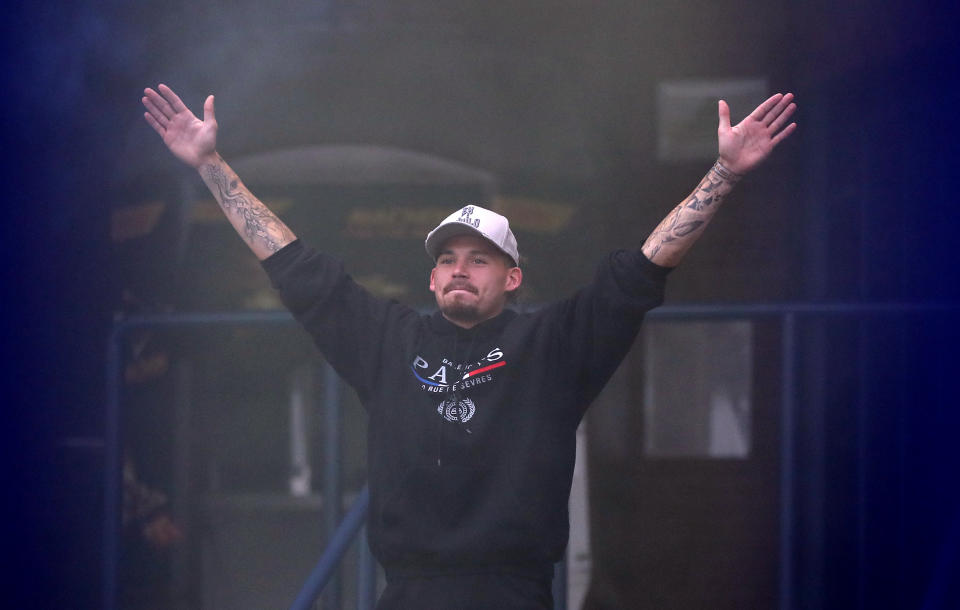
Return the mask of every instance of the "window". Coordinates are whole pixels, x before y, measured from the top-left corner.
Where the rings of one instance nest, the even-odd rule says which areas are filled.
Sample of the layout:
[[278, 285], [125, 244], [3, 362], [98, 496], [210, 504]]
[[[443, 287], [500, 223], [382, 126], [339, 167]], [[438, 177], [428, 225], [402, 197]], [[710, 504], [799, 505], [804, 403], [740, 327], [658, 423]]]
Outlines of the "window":
[[753, 352], [752, 346], [753, 328], [749, 321], [705, 321], [701, 322], [651, 322], [646, 325], [644, 333], [644, 454], [651, 457], [748, 458], [751, 450], [751, 436]]

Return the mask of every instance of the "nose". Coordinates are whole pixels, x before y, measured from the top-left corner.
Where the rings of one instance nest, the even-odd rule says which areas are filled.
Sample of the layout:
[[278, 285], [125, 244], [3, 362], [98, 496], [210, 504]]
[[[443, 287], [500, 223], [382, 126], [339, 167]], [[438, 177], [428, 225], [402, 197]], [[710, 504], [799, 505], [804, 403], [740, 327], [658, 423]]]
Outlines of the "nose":
[[454, 263], [453, 273], [453, 277], [463, 278], [467, 276], [467, 267], [465, 259], [459, 259]]

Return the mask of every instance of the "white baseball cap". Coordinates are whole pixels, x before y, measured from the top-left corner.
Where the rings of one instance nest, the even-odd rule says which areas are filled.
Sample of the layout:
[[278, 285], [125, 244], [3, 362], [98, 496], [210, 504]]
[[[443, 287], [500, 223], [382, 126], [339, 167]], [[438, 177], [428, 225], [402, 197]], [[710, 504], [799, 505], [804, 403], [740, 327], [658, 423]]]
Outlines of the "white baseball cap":
[[510, 228], [508, 219], [500, 214], [476, 205], [468, 205], [448, 216], [434, 229], [427, 236], [425, 243], [426, 251], [435, 261], [438, 257], [441, 246], [452, 237], [463, 234], [478, 235], [489, 241], [511, 259], [514, 265], [519, 265], [519, 257], [516, 239]]

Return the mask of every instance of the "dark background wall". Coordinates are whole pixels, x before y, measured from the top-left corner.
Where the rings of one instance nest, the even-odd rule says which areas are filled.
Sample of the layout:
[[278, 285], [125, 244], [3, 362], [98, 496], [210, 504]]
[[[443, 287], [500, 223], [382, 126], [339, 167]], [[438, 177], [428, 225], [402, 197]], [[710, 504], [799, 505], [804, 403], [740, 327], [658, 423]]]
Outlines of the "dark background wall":
[[[800, 130], [767, 166], [750, 177], [670, 283], [670, 301], [882, 300], [939, 302], [957, 299], [955, 174], [957, 119], [956, 55], [949, 12], [937, 3], [633, 2], [438, 2], [432, 1], [214, 2], [14, 4], [5, 15], [3, 144], [7, 215], [2, 241], [5, 266], [5, 404], [11, 421], [3, 442], [18, 582], [25, 593], [93, 595], [82, 579], [97, 579], [96, 514], [72, 509], [97, 503], [96, 477], [73, 483], [77, 503], [63, 502], [65, 482], [56, 443], [65, 437], [95, 437], [101, 433], [104, 397], [103, 352], [112, 313], [121, 307], [124, 268], [109, 237], [110, 213], [164, 184], [177, 184], [188, 173], [171, 160], [141, 116], [141, 88], [166, 81], [197, 111], [206, 93], [217, 94], [221, 152], [229, 159], [288, 146], [337, 143], [389, 145], [434, 154], [495, 173], [503, 194], [573, 203], [577, 241], [559, 253], [562, 262], [530, 261], [558, 293], [577, 285], [593, 257], [611, 246], [636, 244], [705, 171], [706, 163], [657, 161], [655, 85], [664, 79], [763, 77], [776, 89], [798, 93]], [[852, 543], [844, 536], [865, 495], [847, 495], [844, 477], [866, 465], [877, 512], [876, 553], [917, 556], [909, 566], [877, 562], [875, 573], [906, 582], [897, 591], [903, 607], [915, 607], [950, 542], [958, 507], [952, 488], [956, 419], [951, 387], [955, 328], [940, 326], [928, 337], [918, 328], [904, 359], [868, 364], [871, 380], [890, 379], [916, 408], [885, 408], [880, 396], [871, 434], [878, 444], [910, 432], [898, 458], [852, 453], [845, 434], [856, 415], [839, 386], [818, 390], [812, 447], [803, 449], [813, 471], [833, 462], [841, 473], [820, 483], [822, 505], [803, 514], [827, 523], [807, 573], [820, 574], [835, 547], [842, 559]], [[868, 598], [838, 577], [805, 602], [806, 607], [845, 607]], [[832, 371], [851, 366], [845, 350], [826, 342], [811, 348]], [[910, 501], [893, 511], [881, 507], [887, 483]], [[65, 543], [87, 568], [74, 572], [57, 564]]]

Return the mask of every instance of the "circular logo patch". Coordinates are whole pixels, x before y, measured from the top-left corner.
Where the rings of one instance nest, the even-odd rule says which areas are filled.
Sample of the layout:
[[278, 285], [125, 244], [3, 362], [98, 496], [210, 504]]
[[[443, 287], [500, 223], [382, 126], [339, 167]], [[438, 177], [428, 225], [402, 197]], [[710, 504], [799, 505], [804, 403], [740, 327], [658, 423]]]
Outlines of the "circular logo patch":
[[475, 404], [468, 398], [462, 399], [457, 401], [451, 398], [448, 398], [438, 406], [437, 410], [447, 421], [456, 422], [468, 422], [473, 416], [476, 409]]

